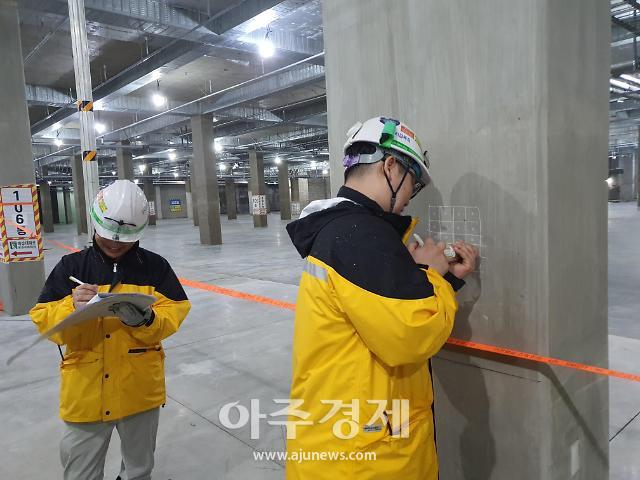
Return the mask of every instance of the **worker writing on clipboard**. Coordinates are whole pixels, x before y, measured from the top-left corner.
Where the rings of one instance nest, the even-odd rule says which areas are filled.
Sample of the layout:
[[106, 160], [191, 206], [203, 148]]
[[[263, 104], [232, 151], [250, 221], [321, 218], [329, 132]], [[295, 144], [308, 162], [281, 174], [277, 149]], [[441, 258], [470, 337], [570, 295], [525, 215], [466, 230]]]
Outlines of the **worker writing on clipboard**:
[[160, 408], [165, 402], [164, 354], [161, 341], [176, 332], [190, 309], [190, 303], [172, 268], [163, 257], [140, 247], [139, 242], [148, 223], [148, 202], [140, 188], [129, 180], [118, 180], [99, 192], [92, 205], [90, 215], [95, 231], [93, 246], [79, 252], [64, 256], [50, 274], [36, 305], [29, 314], [41, 333], [50, 329], [77, 309], [82, 308], [99, 292], [148, 294], [157, 298], [156, 302], [144, 311], [130, 303], [120, 303], [113, 306], [113, 316], [98, 318], [68, 328], [51, 336], [50, 340], [65, 348], [61, 364], [60, 414], [66, 426], [59, 448], [65, 480], [103, 480], [105, 459], [113, 428], [117, 428], [121, 441], [122, 462], [119, 480], [142, 480], [151, 478]]

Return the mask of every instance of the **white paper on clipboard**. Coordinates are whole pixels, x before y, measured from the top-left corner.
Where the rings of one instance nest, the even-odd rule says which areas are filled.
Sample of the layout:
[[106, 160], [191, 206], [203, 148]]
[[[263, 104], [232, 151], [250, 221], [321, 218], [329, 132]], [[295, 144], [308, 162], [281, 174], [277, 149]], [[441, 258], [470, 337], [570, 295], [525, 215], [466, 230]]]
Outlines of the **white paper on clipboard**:
[[76, 310], [59, 323], [49, 330], [43, 333], [32, 343], [19, 351], [7, 359], [6, 365], [10, 365], [13, 361], [38, 343], [54, 334], [71, 327], [87, 321], [107, 316], [115, 316], [111, 309], [114, 304], [125, 302], [132, 303], [142, 311], [157, 301], [156, 297], [150, 295], [131, 293], [112, 294], [110, 293], [99, 293], [92, 298], [84, 307]]

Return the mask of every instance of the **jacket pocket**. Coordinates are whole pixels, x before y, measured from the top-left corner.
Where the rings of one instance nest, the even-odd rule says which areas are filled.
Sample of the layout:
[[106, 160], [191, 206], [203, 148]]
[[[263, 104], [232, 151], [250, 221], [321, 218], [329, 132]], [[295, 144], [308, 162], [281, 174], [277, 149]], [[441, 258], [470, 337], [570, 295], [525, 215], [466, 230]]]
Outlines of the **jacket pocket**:
[[126, 399], [127, 409], [126, 415], [140, 412], [165, 402], [164, 352], [160, 344], [149, 347], [132, 347], [123, 355], [121, 385], [122, 398]]
[[61, 378], [60, 401], [60, 411], [62, 419], [74, 419], [74, 421], [95, 421], [101, 417], [102, 377], [102, 356], [98, 353], [88, 350], [72, 352], [65, 356], [60, 365]]

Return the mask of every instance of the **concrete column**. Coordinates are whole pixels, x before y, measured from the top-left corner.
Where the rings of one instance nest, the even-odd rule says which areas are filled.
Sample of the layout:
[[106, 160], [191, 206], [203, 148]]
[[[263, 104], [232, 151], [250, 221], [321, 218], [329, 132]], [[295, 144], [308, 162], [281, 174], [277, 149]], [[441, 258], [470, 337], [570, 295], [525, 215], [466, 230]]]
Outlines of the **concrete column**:
[[279, 200], [281, 219], [284, 220], [291, 220], [291, 202], [289, 181], [288, 168], [288, 162], [282, 160], [278, 167]]
[[218, 245], [222, 243], [219, 197], [217, 178], [217, 164], [213, 147], [213, 123], [210, 115], [204, 116], [191, 117], [193, 143], [192, 180], [196, 179], [193, 185], [196, 195], [198, 220], [201, 244]]
[[156, 219], [159, 220], [163, 219], [164, 217], [162, 208], [163, 200], [162, 190], [160, 185], [156, 185], [154, 188], [155, 194], [155, 211]]
[[195, 227], [199, 226], [198, 208], [195, 184], [194, 164], [193, 159], [191, 159], [189, 169], [190, 167], [190, 177], [191, 195], [192, 203], [193, 221]]
[[39, 184], [39, 194], [41, 209], [41, 219], [43, 232], [48, 233], [54, 232], [54, 225], [56, 222], [56, 215], [54, 211], [53, 198], [53, 190], [46, 179], [48, 172], [48, 167], [42, 167], [41, 170], [43, 179]]
[[53, 220], [53, 224], [58, 224], [62, 223], [61, 221], [59, 204], [58, 199], [58, 187], [54, 186], [50, 186], [51, 204]]
[[225, 192], [227, 215], [228, 219], [231, 220], [237, 219], [237, 211], [236, 190], [235, 181], [231, 178], [227, 178], [225, 181]]
[[[266, 186], [264, 180], [264, 164], [263, 153], [253, 150], [249, 152], [250, 172], [249, 190], [250, 190], [252, 196], [261, 195], [266, 196]], [[267, 214], [263, 215], [253, 215], [254, 227], [267, 227]], [[252, 198], [249, 197], [250, 213], [254, 213], [252, 211]]]
[[[0, 115], [0, 143], [4, 151], [0, 157], [0, 186], [27, 183], [35, 183], [33, 159], [31, 149], [31, 138], [24, 86], [25, 82], [24, 75], [17, 4], [15, 0], [1, 0], [0, 5], [0, 57], [2, 61], [3, 71], [0, 77], [0, 95], [2, 95], [2, 115]], [[0, 260], [0, 298], [4, 303], [3, 309], [9, 316], [26, 314], [36, 301], [44, 282], [44, 261], [14, 262], [5, 263]]]
[[75, 218], [78, 235], [87, 234], [87, 209], [85, 199], [85, 195], [84, 180], [82, 168], [82, 158], [80, 154], [75, 154], [72, 159], [72, 178], [74, 191]]
[[[333, 194], [343, 183], [340, 151], [348, 128], [355, 123], [380, 114], [401, 119], [411, 126], [430, 152], [433, 183], [412, 202], [409, 212], [424, 219], [416, 231], [449, 240], [446, 234], [438, 235], [445, 221], [464, 227], [464, 238], [481, 246], [482, 266], [459, 294], [453, 337], [604, 367], [608, 364], [607, 332], [607, 195], [606, 191], [611, 18], [609, 2], [590, 0], [510, 2], [507, 10], [498, 2], [407, 0], [402, 2], [325, 0], [323, 4], [329, 132]], [[608, 479], [608, 382], [606, 378], [458, 349], [446, 349], [434, 359], [438, 452], [443, 480], [519, 478], [525, 480], [584, 478]]]
[[291, 180], [291, 201], [294, 202], [299, 202], [300, 200], [299, 179], [298, 177], [292, 177]]
[[148, 201], [149, 202], [153, 202], [155, 214], [153, 215], [149, 214], [149, 220], [148, 225], [152, 226], [156, 225], [156, 221], [158, 214], [158, 210], [160, 207], [156, 201], [156, 192], [152, 177], [143, 179], [143, 190]]
[[72, 211], [71, 192], [66, 186], [63, 190], [64, 207], [65, 217], [66, 223], [69, 224], [73, 222]]
[[186, 199], [187, 217], [188, 218], [193, 218], [193, 201], [191, 187], [191, 181], [189, 180], [185, 180]]
[[[92, 84], [90, 68], [90, 55], [86, 30], [86, 21], [84, 0], [68, 0], [70, 29], [76, 90], [78, 101], [89, 103], [93, 101], [92, 90]], [[79, 118], [81, 147], [83, 154], [83, 168], [85, 192], [85, 197], [89, 203], [94, 200], [99, 190], [99, 178], [95, 131], [94, 126], [94, 113], [92, 109], [81, 109], [78, 113]], [[93, 226], [88, 218], [88, 242], [92, 242], [93, 232]]]
[[[116, 155], [117, 171], [118, 179], [124, 179], [132, 181], [134, 180], [134, 173], [132, 153], [131, 149], [129, 148], [116, 147]], [[127, 140], [121, 141], [121, 145], [128, 147], [131, 143]]]

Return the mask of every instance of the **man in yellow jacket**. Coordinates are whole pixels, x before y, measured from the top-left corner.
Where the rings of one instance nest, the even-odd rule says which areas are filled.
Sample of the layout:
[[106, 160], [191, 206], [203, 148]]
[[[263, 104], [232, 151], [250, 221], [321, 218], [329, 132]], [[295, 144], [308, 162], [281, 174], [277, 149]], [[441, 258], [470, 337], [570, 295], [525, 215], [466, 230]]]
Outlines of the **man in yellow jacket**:
[[[118, 180], [99, 192], [92, 206], [91, 219], [96, 231], [93, 246], [79, 252], [64, 256], [49, 276], [37, 304], [29, 313], [41, 334], [56, 325], [76, 309], [81, 308], [98, 292], [127, 293], [141, 293], [155, 296], [157, 300], [147, 311], [141, 311], [131, 303], [116, 304], [113, 316], [98, 318], [67, 329], [49, 338], [58, 345], [62, 357], [61, 368], [60, 415], [66, 426], [60, 449], [65, 480], [103, 480], [105, 459], [113, 428], [117, 428], [121, 441], [122, 464], [119, 479], [144, 480], [151, 478], [160, 407], [165, 401], [164, 354], [161, 341], [176, 332], [190, 309], [190, 304], [172, 268], [163, 257], [142, 248], [138, 243], [148, 222], [148, 203], [142, 191], [134, 183], [127, 180]], [[85, 283], [79, 286], [70, 280], [71, 276]], [[60, 345], [66, 345], [64, 355]]]
[[299, 288], [293, 343], [293, 368], [288, 430], [286, 476], [290, 480], [380, 479], [437, 480], [438, 466], [434, 439], [433, 392], [428, 360], [441, 349], [451, 332], [457, 307], [455, 292], [464, 285], [463, 278], [475, 269], [477, 250], [461, 241], [453, 245], [458, 260], [450, 264], [444, 254], [445, 245], [428, 240], [423, 247], [415, 243], [405, 246], [414, 223], [410, 217], [400, 215], [405, 206], [429, 181], [428, 163], [414, 132], [404, 124], [391, 118], [375, 117], [350, 129], [345, 147], [345, 185], [339, 190], [337, 198], [312, 202], [287, 229], [297, 250], [306, 261]]

